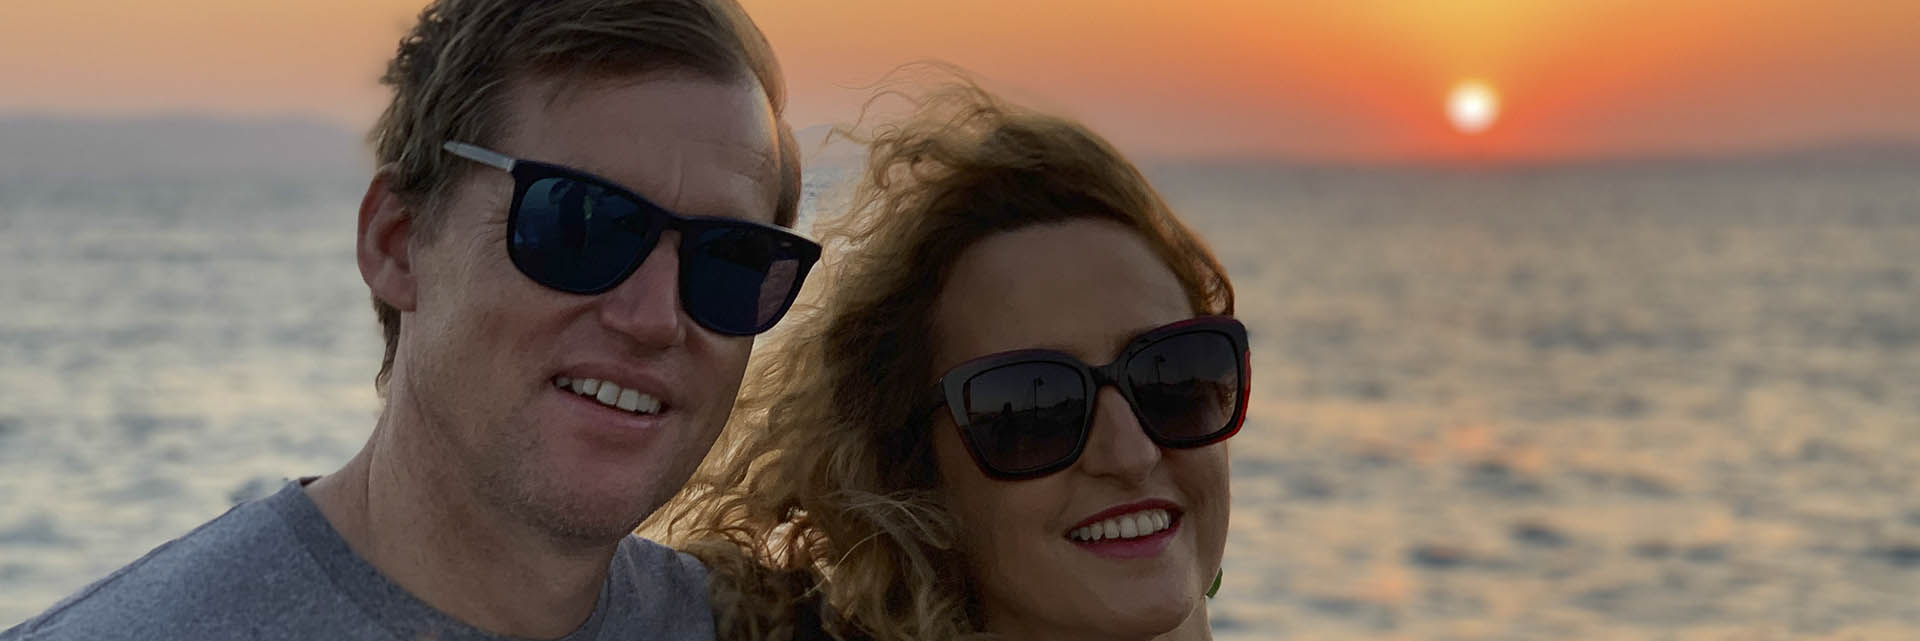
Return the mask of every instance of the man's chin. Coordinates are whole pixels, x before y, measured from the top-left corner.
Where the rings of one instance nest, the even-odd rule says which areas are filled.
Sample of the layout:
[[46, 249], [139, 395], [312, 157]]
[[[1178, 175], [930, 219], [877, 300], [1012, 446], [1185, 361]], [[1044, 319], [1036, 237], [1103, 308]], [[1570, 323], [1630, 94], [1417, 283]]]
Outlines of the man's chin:
[[634, 530], [650, 513], [671, 496], [671, 492], [658, 492], [649, 480], [631, 480], [621, 483], [599, 474], [588, 478], [550, 477], [522, 484], [520, 491], [496, 493], [495, 498], [504, 503], [503, 508], [522, 523], [555, 539], [588, 545], [613, 544]]
[[556, 539], [587, 545], [597, 545], [615, 543], [633, 531], [650, 512], [644, 498], [576, 495], [520, 506], [521, 517], [530, 525]]

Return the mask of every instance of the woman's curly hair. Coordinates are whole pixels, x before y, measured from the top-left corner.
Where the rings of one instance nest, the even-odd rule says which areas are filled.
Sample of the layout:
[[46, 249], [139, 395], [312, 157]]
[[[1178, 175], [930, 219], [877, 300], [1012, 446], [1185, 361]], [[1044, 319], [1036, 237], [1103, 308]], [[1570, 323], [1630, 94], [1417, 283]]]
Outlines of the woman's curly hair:
[[896, 83], [875, 98], [904, 98], [912, 107], [909, 116], [867, 129], [835, 132], [868, 146], [867, 164], [844, 215], [821, 226], [831, 257], [807, 304], [797, 307], [771, 343], [759, 349], [730, 423], [694, 479], [644, 529], [702, 559], [711, 570], [713, 602], [722, 639], [859, 638], [941, 640], [985, 637], [954, 518], [945, 510], [929, 432], [933, 309], [954, 260], [984, 237], [1022, 228], [1080, 219], [1112, 220], [1140, 234], [1181, 280], [1196, 314], [1231, 314], [1234, 296], [1224, 270], [1198, 237], [1175, 218], [1138, 170], [1108, 144], [1076, 122], [1012, 107], [946, 67], [937, 68], [959, 78], [917, 93]]

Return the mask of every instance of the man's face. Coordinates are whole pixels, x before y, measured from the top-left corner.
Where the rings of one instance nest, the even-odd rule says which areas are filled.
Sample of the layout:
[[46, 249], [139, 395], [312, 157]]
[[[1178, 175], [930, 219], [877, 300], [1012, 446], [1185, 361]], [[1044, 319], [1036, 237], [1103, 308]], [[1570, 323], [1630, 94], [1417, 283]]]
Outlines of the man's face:
[[[507, 257], [506, 234], [513, 180], [507, 173], [475, 165], [448, 201], [442, 225], [411, 250], [418, 291], [415, 309], [403, 319], [398, 377], [427, 437], [442, 458], [421, 465], [474, 487], [483, 501], [558, 536], [592, 540], [619, 536], [630, 530], [680, 488], [710, 447], [732, 408], [752, 339], [718, 335], [693, 322], [680, 304], [678, 234], [667, 232], [636, 272], [611, 291], [587, 297], [548, 289], [520, 274]], [[567, 85], [525, 84], [508, 93], [508, 135], [492, 148], [513, 157], [568, 166], [606, 177], [682, 215], [723, 216], [772, 223], [777, 193], [775, 121], [760, 87], [751, 80], [723, 82], [682, 75], [655, 74]], [[658, 412], [621, 410], [555, 384], [561, 378], [599, 380], [659, 401]]]

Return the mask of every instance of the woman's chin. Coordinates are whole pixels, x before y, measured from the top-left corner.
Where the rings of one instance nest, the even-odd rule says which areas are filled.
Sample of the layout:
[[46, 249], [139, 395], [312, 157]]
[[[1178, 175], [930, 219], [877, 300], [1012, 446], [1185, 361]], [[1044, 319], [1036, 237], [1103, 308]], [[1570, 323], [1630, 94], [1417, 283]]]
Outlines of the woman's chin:
[[1176, 630], [1199, 610], [1205, 604], [1192, 601], [1188, 601], [1175, 608], [1154, 612], [1150, 617], [1146, 617], [1136, 629], [1145, 634], [1160, 635]]
[[1140, 598], [1146, 595], [1128, 594], [1107, 595], [1113, 598], [1105, 609], [1111, 614], [1087, 622], [1086, 629], [1099, 629], [1108, 631], [1110, 638], [1148, 638], [1174, 631], [1204, 605], [1198, 597], [1186, 597]]

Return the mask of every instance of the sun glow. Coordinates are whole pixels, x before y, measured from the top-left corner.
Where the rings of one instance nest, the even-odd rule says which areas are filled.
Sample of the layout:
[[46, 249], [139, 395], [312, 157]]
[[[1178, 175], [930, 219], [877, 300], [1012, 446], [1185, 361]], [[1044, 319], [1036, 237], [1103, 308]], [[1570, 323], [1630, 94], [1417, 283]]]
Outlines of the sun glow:
[[1464, 82], [1454, 87], [1448, 97], [1446, 106], [1447, 116], [1456, 130], [1465, 134], [1478, 134], [1490, 128], [1499, 116], [1499, 98], [1491, 87], [1479, 82]]

